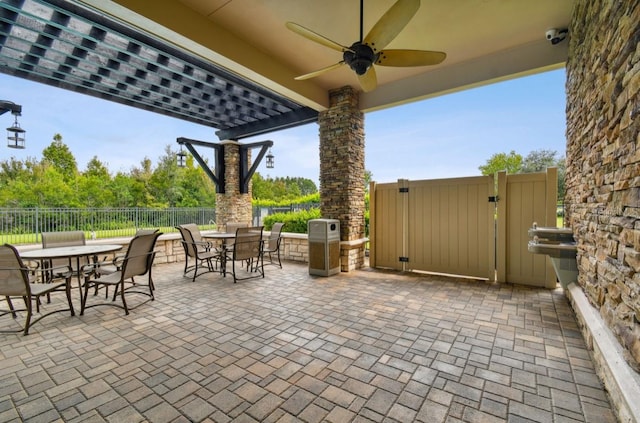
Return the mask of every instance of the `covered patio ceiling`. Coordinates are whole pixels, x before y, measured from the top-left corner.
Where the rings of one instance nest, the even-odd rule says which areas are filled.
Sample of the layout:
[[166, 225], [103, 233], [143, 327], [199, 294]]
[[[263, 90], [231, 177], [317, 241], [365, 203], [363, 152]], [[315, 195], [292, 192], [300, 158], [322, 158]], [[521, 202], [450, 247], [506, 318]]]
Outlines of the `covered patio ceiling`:
[[[341, 53], [303, 38], [284, 27], [287, 21], [293, 21], [343, 45], [350, 45], [359, 38], [359, 0], [158, 0], [3, 0], [0, 4], [0, 72], [91, 95], [215, 128], [220, 139], [240, 139], [315, 121], [318, 113], [328, 107], [328, 91], [348, 84], [360, 89], [356, 75], [346, 65], [303, 82], [293, 78], [341, 61]], [[390, 107], [492, 82], [562, 67], [567, 59], [567, 41], [553, 45], [544, 36], [549, 28], [567, 28], [571, 16], [572, 0], [540, 0], [533, 2], [493, 0], [452, 1], [422, 0], [420, 9], [406, 27], [390, 44], [388, 48], [445, 51], [448, 57], [437, 66], [402, 68], [376, 66], [378, 89], [360, 95], [360, 107], [364, 112]], [[394, 4], [394, 0], [365, 0], [364, 33]]]

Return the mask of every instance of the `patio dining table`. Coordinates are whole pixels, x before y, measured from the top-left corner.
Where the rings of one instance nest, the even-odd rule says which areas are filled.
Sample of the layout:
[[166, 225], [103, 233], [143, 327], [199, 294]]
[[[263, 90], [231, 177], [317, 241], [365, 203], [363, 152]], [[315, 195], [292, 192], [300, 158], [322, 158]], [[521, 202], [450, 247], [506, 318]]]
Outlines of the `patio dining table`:
[[220, 261], [221, 273], [226, 277], [226, 250], [228, 246], [228, 240], [234, 240], [236, 236], [236, 233], [224, 232], [210, 232], [206, 233], [203, 233], [202, 236], [203, 239], [221, 241], [220, 248], [224, 251], [220, 256]]
[[202, 237], [207, 239], [224, 240], [234, 239], [236, 235], [235, 233], [221, 232], [207, 232], [209, 233], [204, 233], [203, 232]]
[[76, 258], [76, 267], [80, 293], [82, 297], [82, 274], [80, 270], [80, 258], [85, 257], [92, 257], [101, 254], [114, 252], [120, 250], [124, 246], [117, 244], [93, 244], [89, 245], [81, 245], [60, 247], [46, 248], [39, 249], [21, 252], [21, 258], [29, 260], [36, 260], [41, 261], [57, 259], [68, 259], [70, 264], [72, 259]]

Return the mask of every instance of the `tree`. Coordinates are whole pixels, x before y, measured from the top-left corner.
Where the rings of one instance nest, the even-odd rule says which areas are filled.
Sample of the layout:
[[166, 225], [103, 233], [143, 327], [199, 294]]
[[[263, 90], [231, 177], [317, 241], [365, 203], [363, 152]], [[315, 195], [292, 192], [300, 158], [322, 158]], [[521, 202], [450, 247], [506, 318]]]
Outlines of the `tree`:
[[509, 173], [523, 173], [544, 172], [549, 167], [558, 167], [558, 197], [559, 201], [563, 201], [565, 193], [565, 184], [566, 166], [564, 157], [557, 157], [558, 153], [553, 150], [538, 149], [530, 152], [524, 159], [513, 150], [509, 153], [496, 153], [488, 160], [486, 165], [479, 167], [483, 175], [491, 175], [498, 171], [505, 170]]
[[527, 173], [540, 172], [545, 171], [549, 167], [556, 167], [558, 162], [556, 151], [541, 149], [539, 150], [532, 151], [523, 159], [521, 173]]
[[79, 202], [82, 206], [95, 208], [100, 207], [108, 207], [113, 205], [115, 201], [115, 191], [112, 187], [112, 180], [107, 167], [94, 156], [88, 163], [85, 171], [78, 176], [77, 181], [78, 189], [77, 193]]
[[165, 154], [159, 158], [158, 164], [153, 172], [149, 181], [149, 191], [155, 199], [155, 203], [166, 205], [170, 207], [175, 207], [178, 202], [182, 199], [182, 195], [180, 191], [178, 178], [179, 174], [179, 168], [176, 161], [176, 152], [173, 152], [170, 145], [165, 146]]
[[201, 167], [196, 167], [192, 156], [188, 154], [185, 168], [179, 170], [178, 184], [181, 195], [181, 200], [175, 205], [179, 207], [215, 207], [216, 192], [214, 184]]
[[290, 199], [292, 200], [296, 198], [317, 193], [317, 188], [314, 182], [309, 179], [298, 177], [278, 177], [274, 179], [267, 177], [265, 180], [257, 171], [252, 178], [252, 199], [280, 201]]
[[113, 207], [135, 207], [136, 203], [133, 194], [135, 181], [127, 174], [120, 172], [113, 178], [112, 184], [112, 188], [111, 190], [114, 196], [114, 200]]
[[36, 171], [30, 187], [30, 191], [28, 196], [30, 204], [25, 204], [24, 207], [79, 207], [76, 194], [79, 191], [67, 183], [63, 174], [60, 173], [58, 169], [47, 162], [41, 162], [41, 165], [35, 168]]
[[55, 134], [52, 143], [42, 151], [43, 160], [49, 163], [62, 175], [64, 180], [68, 183], [71, 183], [76, 177], [78, 172], [77, 165], [75, 158], [69, 149], [67, 145], [63, 143], [61, 134]]
[[83, 175], [86, 176], [92, 176], [104, 179], [105, 181], [111, 179], [111, 177], [107, 166], [98, 159], [97, 156], [93, 156], [93, 158], [87, 163], [87, 167]]
[[[71, 207], [86, 208], [109, 207], [214, 207], [216, 199], [216, 188], [202, 167], [196, 165], [193, 157], [188, 154], [185, 168], [178, 167], [175, 158], [176, 154], [168, 145], [156, 168], [147, 156], [142, 160], [139, 167], [134, 167], [128, 172], [118, 172], [113, 178], [107, 166], [95, 156], [88, 162], [85, 171], [78, 172], [76, 159], [62, 140], [61, 134], [56, 134], [52, 143], [43, 150], [43, 159], [39, 161], [29, 158], [23, 161], [12, 159], [0, 161], [0, 207]], [[257, 172], [252, 179], [254, 198], [278, 201], [294, 201], [299, 197], [318, 194], [314, 181], [300, 177], [272, 178], [263, 179]]]
[[365, 169], [364, 177], [365, 191], [365, 192], [369, 192], [369, 188], [370, 184], [373, 180], [373, 175], [371, 171]]
[[512, 150], [510, 153], [496, 153], [492, 155], [490, 159], [488, 159], [485, 165], [479, 166], [479, 169], [483, 175], [492, 175], [500, 171], [505, 171], [512, 174], [521, 172], [523, 159], [521, 155]]
[[153, 197], [150, 191], [150, 182], [152, 175], [152, 161], [146, 156], [141, 162], [141, 168], [132, 168], [130, 177], [131, 179], [130, 190], [129, 190], [132, 200], [131, 206], [136, 207], [155, 207], [160, 206]]
[[543, 172], [549, 167], [557, 167], [558, 171], [558, 197], [559, 201], [563, 201], [565, 192], [565, 178], [566, 172], [565, 157], [558, 157], [558, 152], [551, 150], [546, 150], [542, 149], [530, 152], [525, 158], [523, 164], [523, 173], [538, 172]]

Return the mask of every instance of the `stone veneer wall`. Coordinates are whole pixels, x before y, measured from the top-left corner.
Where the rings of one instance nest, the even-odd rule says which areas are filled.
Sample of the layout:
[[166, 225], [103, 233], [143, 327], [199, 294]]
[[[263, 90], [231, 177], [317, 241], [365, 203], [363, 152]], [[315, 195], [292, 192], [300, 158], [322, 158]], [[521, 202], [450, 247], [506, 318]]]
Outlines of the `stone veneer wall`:
[[320, 113], [318, 121], [320, 128], [320, 205], [322, 217], [340, 220], [341, 244], [341, 271], [348, 271], [363, 267], [365, 256], [365, 225], [364, 214], [365, 210], [364, 145], [364, 116], [358, 107], [358, 92], [349, 86], [330, 91], [330, 109]]
[[239, 143], [235, 141], [225, 141], [221, 143], [224, 147], [225, 175], [225, 193], [218, 193], [216, 196], [216, 223], [219, 228], [223, 228], [227, 222], [252, 222], [251, 187], [251, 183], [249, 186], [249, 192], [246, 194], [240, 194], [240, 183], [239, 168], [240, 160]]
[[[168, 233], [160, 236], [157, 241], [155, 247], [156, 255], [154, 259], [154, 266], [163, 264], [185, 262], [185, 256], [184, 249], [181, 243], [181, 237], [179, 233]], [[308, 239], [307, 234], [291, 233], [282, 232], [281, 258], [285, 267], [287, 262], [308, 263]], [[87, 241], [88, 244], [118, 244], [122, 245], [122, 249], [112, 254], [125, 254], [132, 237], [125, 238], [113, 238], [95, 241], [91, 240]], [[22, 245], [18, 246], [18, 250], [22, 252], [41, 248], [41, 244], [34, 244], [32, 245]]]
[[[154, 265], [170, 263], [181, 262], [185, 260], [185, 254], [181, 242], [181, 236], [177, 233], [161, 234], [156, 243]], [[308, 239], [307, 234], [290, 233], [282, 232], [281, 256], [282, 260], [304, 263], [308, 263]], [[123, 249], [115, 253], [125, 253], [131, 238], [112, 238], [107, 240], [93, 241], [87, 241], [91, 244], [97, 244], [106, 243], [123, 245]], [[37, 245], [20, 246], [19, 250], [26, 251], [33, 249], [41, 248], [39, 244]]]
[[577, 0], [569, 29], [570, 41], [567, 69], [567, 148], [566, 197], [568, 226], [572, 228], [578, 245], [579, 284], [625, 350], [628, 363], [638, 371], [640, 364], [640, 94], [640, 1]]

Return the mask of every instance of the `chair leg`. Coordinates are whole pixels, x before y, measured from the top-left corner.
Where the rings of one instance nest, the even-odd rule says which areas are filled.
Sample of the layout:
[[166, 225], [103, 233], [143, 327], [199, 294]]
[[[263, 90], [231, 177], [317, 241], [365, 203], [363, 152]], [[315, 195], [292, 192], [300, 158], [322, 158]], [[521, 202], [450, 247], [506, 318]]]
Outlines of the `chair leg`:
[[189, 257], [187, 253], [185, 256], [185, 265], [183, 274], [186, 276], [188, 267], [188, 257]]
[[126, 316], [127, 314], [128, 316], [129, 312], [126, 302], [125, 296], [124, 281], [122, 281], [120, 285], [120, 292], [123, 305], [125, 312]]
[[234, 281], [234, 285], [237, 281], [236, 276], [235, 261], [235, 260], [232, 259], [232, 269]]
[[154, 282], [153, 281], [152, 277], [151, 268], [150, 268], [148, 276], [148, 284], [150, 293], [150, 297], [152, 301], [155, 299], [153, 291], [155, 290]]
[[195, 265], [194, 272], [192, 280], [192, 282], [195, 282], [196, 276], [197, 278], [198, 268], [198, 262], [199, 260], [197, 258], [193, 261], [195, 261]]
[[71, 316], [75, 316], [75, 312], [72, 301], [71, 286], [71, 279], [68, 279], [66, 285], [65, 290], [70, 310], [70, 312]]
[[5, 296], [7, 302], [9, 307], [9, 309], [14, 319], [17, 318], [17, 313], [16, 315], [15, 309], [9, 296]]
[[25, 321], [24, 332], [23, 331], [24, 336], [28, 335], [28, 332], [30, 328], [31, 323], [32, 311], [32, 302], [30, 297], [28, 298], [27, 299], [25, 296], [27, 313]]
[[90, 281], [87, 279], [85, 279], [84, 290], [84, 292], [81, 299], [81, 308], [80, 315], [82, 316], [86, 307], [86, 303], [88, 296], [88, 292], [90, 288]]

